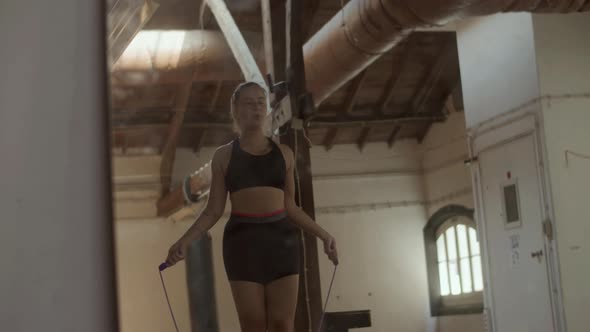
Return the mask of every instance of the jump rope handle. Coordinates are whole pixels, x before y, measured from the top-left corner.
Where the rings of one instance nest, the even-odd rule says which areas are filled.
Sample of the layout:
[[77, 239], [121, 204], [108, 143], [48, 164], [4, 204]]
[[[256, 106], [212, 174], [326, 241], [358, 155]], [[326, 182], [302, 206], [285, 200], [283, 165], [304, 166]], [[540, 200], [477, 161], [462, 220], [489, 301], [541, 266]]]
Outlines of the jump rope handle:
[[169, 267], [168, 263], [164, 262], [160, 264], [158, 268], [160, 272], [168, 268]]

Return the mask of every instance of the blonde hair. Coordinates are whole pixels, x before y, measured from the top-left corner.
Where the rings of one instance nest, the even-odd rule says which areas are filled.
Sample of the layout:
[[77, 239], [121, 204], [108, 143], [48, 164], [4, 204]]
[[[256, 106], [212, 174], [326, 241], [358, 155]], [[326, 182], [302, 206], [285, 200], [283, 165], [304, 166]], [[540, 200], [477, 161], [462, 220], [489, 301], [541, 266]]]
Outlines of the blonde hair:
[[235, 107], [239, 99], [241, 91], [245, 88], [253, 86], [257, 86], [263, 90], [265, 97], [267, 101], [267, 108], [268, 106], [268, 95], [267, 91], [266, 86], [258, 82], [254, 81], [245, 81], [237, 86], [234, 91], [231, 97], [230, 108], [230, 116], [232, 120], [233, 125], [233, 129], [236, 133], [240, 134], [240, 129], [235, 116]]

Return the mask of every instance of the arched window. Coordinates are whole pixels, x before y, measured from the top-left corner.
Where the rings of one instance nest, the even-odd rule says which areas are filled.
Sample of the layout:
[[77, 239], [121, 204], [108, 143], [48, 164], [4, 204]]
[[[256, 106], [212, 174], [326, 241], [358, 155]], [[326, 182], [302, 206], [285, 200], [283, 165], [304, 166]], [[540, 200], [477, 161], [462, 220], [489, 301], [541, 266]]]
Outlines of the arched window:
[[439, 210], [432, 216], [424, 230], [431, 306], [431, 312], [433, 316], [454, 314], [460, 314], [481, 312], [483, 308], [483, 301], [482, 292], [484, 286], [483, 282], [481, 252], [475, 223], [473, 219], [473, 210], [457, 205], [449, 205]]

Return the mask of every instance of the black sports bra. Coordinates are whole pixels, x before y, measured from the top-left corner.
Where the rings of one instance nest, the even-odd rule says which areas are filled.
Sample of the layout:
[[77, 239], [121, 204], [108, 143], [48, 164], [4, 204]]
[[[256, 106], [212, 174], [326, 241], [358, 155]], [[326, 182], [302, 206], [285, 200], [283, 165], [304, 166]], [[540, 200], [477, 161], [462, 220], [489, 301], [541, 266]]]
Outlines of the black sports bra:
[[232, 143], [232, 149], [230, 161], [225, 176], [225, 182], [227, 190], [231, 193], [243, 189], [254, 187], [272, 187], [284, 190], [286, 171], [286, 164], [282, 152], [276, 143], [269, 138], [268, 139], [273, 149], [269, 153], [262, 155], [253, 155], [241, 149], [239, 139], [236, 138]]

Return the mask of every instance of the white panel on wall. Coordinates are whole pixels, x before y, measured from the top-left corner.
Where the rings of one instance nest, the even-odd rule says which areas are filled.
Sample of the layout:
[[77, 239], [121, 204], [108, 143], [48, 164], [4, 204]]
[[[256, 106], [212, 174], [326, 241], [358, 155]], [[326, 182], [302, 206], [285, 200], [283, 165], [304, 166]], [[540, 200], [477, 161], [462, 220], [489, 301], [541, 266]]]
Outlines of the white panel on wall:
[[531, 15], [524, 13], [520, 14], [501, 14], [471, 19], [458, 23], [457, 33], [460, 67], [467, 127], [471, 128], [482, 122], [512, 109], [537, 97], [539, 92], [532, 21]]

